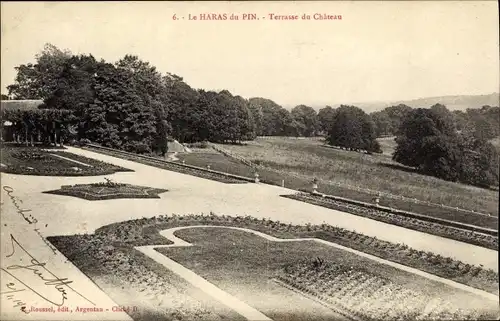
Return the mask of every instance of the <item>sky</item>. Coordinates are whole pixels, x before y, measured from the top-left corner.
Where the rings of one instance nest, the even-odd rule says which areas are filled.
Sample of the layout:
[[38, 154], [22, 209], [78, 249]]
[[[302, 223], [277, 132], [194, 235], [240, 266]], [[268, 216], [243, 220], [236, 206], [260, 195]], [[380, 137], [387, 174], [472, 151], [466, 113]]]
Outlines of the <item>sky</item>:
[[[351, 102], [392, 101], [434, 96], [469, 94], [488, 94], [499, 91], [499, 23], [497, 1], [397, 1], [377, 2], [345, 1], [319, 2], [161, 2], [1, 2], [1, 91], [6, 94], [6, 86], [14, 82], [16, 66], [33, 61], [46, 42], [76, 54], [92, 54], [113, 63], [127, 54], [134, 54], [156, 66], [159, 71], [177, 74], [193, 87], [209, 90], [226, 90], [247, 98], [259, 96], [271, 99], [284, 106], [333, 104]], [[209, 13], [239, 15], [240, 20], [188, 20], [193, 17]], [[341, 20], [314, 20], [314, 13], [343, 16]], [[269, 20], [270, 13], [277, 15], [298, 15], [299, 20]], [[255, 13], [260, 20], [242, 20], [243, 13]], [[310, 21], [300, 19], [305, 14], [311, 15]]]

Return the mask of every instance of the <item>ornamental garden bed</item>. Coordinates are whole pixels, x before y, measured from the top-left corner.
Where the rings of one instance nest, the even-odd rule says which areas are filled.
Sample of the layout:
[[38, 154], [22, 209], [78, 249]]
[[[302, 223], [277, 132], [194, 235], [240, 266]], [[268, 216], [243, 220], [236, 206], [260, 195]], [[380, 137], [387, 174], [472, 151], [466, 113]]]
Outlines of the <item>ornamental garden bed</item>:
[[[414, 250], [403, 244], [394, 244], [331, 225], [295, 225], [250, 217], [219, 216], [212, 215], [160, 216], [115, 223], [97, 229], [94, 234], [47, 237], [68, 259], [112, 297], [117, 304], [125, 304], [125, 299], [136, 298], [136, 302], [127, 302], [141, 307], [147, 316], [172, 318], [173, 313], [179, 313], [186, 319], [238, 319], [238, 315], [209, 298], [192, 295], [196, 291], [184, 280], [165, 267], [135, 249], [136, 246], [173, 244], [170, 240], [159, 234], [162, 230], [183, 226], [190, 228], [175, 232], [175, 236], [193, 245], [186, 247], [155, 248], [161, 253], [275, 320], [341, 320], [343, 312], [352, 318], [369, 314], [372, 319], [383, 315], [403, 318], [401, 304], [411, 303], [417, 306], [407, 316], [446, 318], [450, 316], [478, 319], [490, 319], [498, 314], [498, 302], [418, 275], [345, 250], [310, 241], [274, 242], [249, 233], [220, 227], [239, 227], [251, 229], [282, 239], [315, 238], [331, 242], [455, 281], [497, 295], [498, 287], [498, 272], [478, 266], [474, 266], [429, 252]], [[320, 287], [325, 284], [339, 288], [345, 298], [332, 297]], [[333, 310], [306, 297], [297, 297], [297, 291], [336, 305], [337, 310]], [[428, 310], [418, 309], [418, 302], [429, 302]], [[160, 299], [166, 296], [173, 299], [167, 306]], [[381, 283], [379, 292], [372, 292], [376, 282]], [[131, 317], [141, 321], [141, 316], [131, 311]], [[370, 306], [364, 307], [358, 303], [364, 300]]]
[[394, 281], [389, 278], [370, 271], [362, 267], [354, 267], [336, 262], [326, 262], [320, 258], [285, 265], [277, 274], [275, 280], [299, 292], [312, 297], [337, 310], [342, 314], [357, 320], [476, 320], [487, 319], [488, 315], [476, 310], [465, 307], [438, 296], [433, 296], [418, 289], [411, 289]]
[[1, 161], [2, 165], [0, 171], [13, 174], [33, 175], [44, 176], [95, 176], [112, 174], [116, 172], [127, 172], [132, 170], [110, 164], [78, 155], [56, 149], [47, 150], [43, 148], [35, 147], [19, 147], [3, 146], [1, 152]]
[[305, 202], [307, 203], [345, 212], [356, 215], [399, 226], [427, 233], [460, 241], [494, 250], [498, 250], [498, 237], [477, 232], [458, 228], [415, 218], [406, 217], [402, 215], [391, 213], [387, 211], [379, 210], [349, 203], [333, 199], [307, 193], [298, 193], [290, 195], [281, 195], [284, 197]]
[[60, 189], [51, 191], [43, 192], [50, 194], [72, 196], [82, 198], [88, 200], [103, 200], [129, 198], [160, 198], [159, 194], [166, 192], [169, 190], [120, 183], [116, 183], [108, 180], [105, 182], [88, 184], [64, 185]]

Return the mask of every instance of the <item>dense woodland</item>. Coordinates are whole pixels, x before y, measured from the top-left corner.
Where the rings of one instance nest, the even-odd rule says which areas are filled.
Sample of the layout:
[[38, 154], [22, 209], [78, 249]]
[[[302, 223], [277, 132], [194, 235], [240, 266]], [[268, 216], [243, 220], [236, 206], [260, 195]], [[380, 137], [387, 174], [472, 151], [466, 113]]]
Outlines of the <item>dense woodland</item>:
[[402, 164], [416, 168], [423, 173], [454, 181], [459, 181], [483, 186], [498, 185], [498, 155], [496, 149], [487, 141], [499, 135], [499, 107], [484, 106], [451, 112], [443, 105], [434, 105], [427, 109], [415, 109], [405, 105], [392, 106], [370, 114], [355, 106], [325, 107], [316, 112], [311, 106], [299, 105], [289, 111], [271, 100], [258, 97], [247, 99], [225, 90], [218, 92], [192, 88], [179, 76], [170, 73], [162, 74], [155, 67], [136, 56], [127, 55], [115, 63], [99, 60], [91, 55], [74, 55], [48, 44], [36, 58], [36, 62], [18, 66], [15, 83], [8, 87], [8, 95], [2, 95], [2, 99], [40, 99], [45, 101], [38, 111], [2, 110], [2, 117], [11, 121], [18, 135], [26, 141], [35, 139], [50, 142], [60, 140], [87, 140], [111, 147], [141, 153], [166, 154], [168, 139], [173, 138], [186, 143], [205, 141], [224, 143], [235, 143], [253, 139], [257, 136], [325, 136], [328, 144], [351, 150], [373, 153], [381, 152], [377, 137], [396, 136], [397, 147], [392, 159]]

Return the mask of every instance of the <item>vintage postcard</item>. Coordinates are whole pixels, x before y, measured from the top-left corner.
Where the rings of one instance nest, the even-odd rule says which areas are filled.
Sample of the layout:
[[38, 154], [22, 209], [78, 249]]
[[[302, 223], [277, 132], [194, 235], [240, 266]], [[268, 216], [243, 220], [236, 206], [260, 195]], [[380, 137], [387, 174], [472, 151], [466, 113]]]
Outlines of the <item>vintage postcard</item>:
[[499, 22], [497, 1], [444, 1], [108, 2], [6, 2], [1, 2], [0, 231], [0, 320], [272, 320], [277, 321], [376, 320], [490, 320], [499, 318], [498, 229], [500, 127], [499, 88]]

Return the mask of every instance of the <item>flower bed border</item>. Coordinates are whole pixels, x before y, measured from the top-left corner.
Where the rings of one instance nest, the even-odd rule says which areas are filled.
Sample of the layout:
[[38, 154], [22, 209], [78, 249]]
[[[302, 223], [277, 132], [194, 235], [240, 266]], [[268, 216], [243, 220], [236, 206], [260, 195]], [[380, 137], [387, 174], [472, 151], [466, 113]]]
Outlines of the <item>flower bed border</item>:
[[312, 194], [302, 193], [297, 193], [290, 195], [280, 195], [283, 197], [323, 207], [348, 213], [386, 223], [422, 232], [447, 238], [475, 245], [494, 250], [498, 250], [498, 236], [490, 234], [485, 234], [472, 230], [463, 229], [434, 222], [431, 220], [402, 215], [389, 210], [385, 208], [373, 206], [369, 207], [330, 197], [324, 197]]

